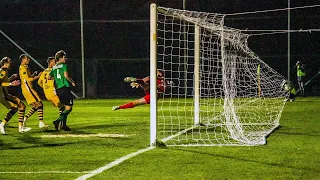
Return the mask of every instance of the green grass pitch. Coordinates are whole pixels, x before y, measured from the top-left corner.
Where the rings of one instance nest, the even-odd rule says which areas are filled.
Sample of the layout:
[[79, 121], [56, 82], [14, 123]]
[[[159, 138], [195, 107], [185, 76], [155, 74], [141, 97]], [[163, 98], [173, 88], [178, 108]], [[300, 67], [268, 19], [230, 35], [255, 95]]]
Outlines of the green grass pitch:
[[[149, 105], [124, 110], [112, 111], [111, 106], [120, 105], [133, 99], [86, 100], [75, 100], [74, 109], [67, 120], [72, 132], [54, 132], [52, 122], [58, 116], [58, 109], [54, 107], [48, 102], [44, 101], [44, 118], [46, 123], [51, 124], [47, 132], [39, 131], [36, 112], [28, 121], [27, 126], [31, 127], [32, 131], [22, 134], [18, 133], [16, 114], [6, 127], [7, 135], [0, 135], [0, 179], [26, 179], [30, 180], [47, 179], [75, 179], [89, 172], [105, 165], [124, 156], [149, 146]], [[266, 145], [249, 147], [180, 147], [158, 148], [145, 152], [126, 161], [91, 178], [92, 179], [199, 179], [320, 179], [320, 98], [310, 97], [306, 98], [298, 98], [295, 102], [287, 103], [284, 110], [280, 121], [281, 127], [274, 132], [268, 137]], [[0, 118], [4, 117], [6, 110], [2, 105], [0, 113]], [[96, 137], [100, 135], [112, 135], [115, 137]], [[71, 135], [80, 135], [80, 137], [67, 137]], [[52, 137], [58, 135], [64, 137]]]

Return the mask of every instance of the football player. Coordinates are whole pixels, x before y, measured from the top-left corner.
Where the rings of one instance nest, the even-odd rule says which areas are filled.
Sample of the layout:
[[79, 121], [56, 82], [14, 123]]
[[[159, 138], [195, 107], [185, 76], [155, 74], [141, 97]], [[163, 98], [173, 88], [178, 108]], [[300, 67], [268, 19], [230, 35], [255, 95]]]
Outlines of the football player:
[[[119, 109], [123, 109], [132, 108], [139, 105], [150, 104], [150, 86], [149, 81], [150, 83], [150, 78], [149, 76], [141, 79], [140, 79], [133, 77], [126, 77], [124, 80], [125, 82], [129, 82], [132, 88], [137, 88], [141, 87], [144, 91], [145, 92], [145, 96], [132, 102], [127, 103], [119, 106], [113, 106], [112, 109], [114, 111]], [[157, 70], [157, 98], [159, 98], [159, 95], [163, 93], [168, 86], [169, 88], [169, 83], [166, 82], [164, 78], [164, 72], [160, 70]]]
[[21, 84], [22, 93], [25, 98], [27, 102], [27, 104], [32, 105], [32, 109], [29, 110], [24, 119], [24, 126], [26, 121], [31, 115], [33, 115], [35, 111], [38, 111], [39, 124], [39, 128], [41, 129], [49, 127], [43, 121], [43, 105], [40, 98], [39, 97], [38, 93], [33, 89], [33, 81], [38, 80], [41, 74], [40, 72], [37, 76], [37, 72], [31, 74], [31, 72], [28, 66], [30, 62], [30, 58], [25, 54], [21, 54], [23, 55], [20, 55], [19, 59], [21, 62], [21, 64], [19, 68], [19, 73]]
[[57, 96], [54, 84], [54, 80], [52, 79], [48, 79], [49, 74], [51, 71], [53, 66], [56, 64], [55, 59], [54, 57], [49, 57], [47, 61], [48, 65], [48, 68], [45, 69], [41, 75], [38, 81], [39, 86], [42, 87], [46, 98], [55, 106], [59, 108], [59, 113], [61, 114], [64, 109], [64, 108], [61, 104], [58, 96]]
[[20, 81], [16, 80], [19, 76], [16, 74], [12, 75], [9, 79], [8, 74], [8, 69], [10, 69], [11, 65], [11, 59], [8, 57], [4, 57], [0, 62], [1, 67], [0, 70], [0, 103], [4, 105], [9, 111], [0, 125], [0, 133], [2, 134], [6, 134], [5, 129], [4, 130], [5, 125], [12, 117], [17, 111], [18, 113], [19, 127], [19, 132], [23, 133], [24, 132], [28, 131], [32, 128], [27, 127], [23, 127], [23, 120], [25, 112], [25, 107], [26, 107], [22, 101], [18, 98], [9, 94], [7, 87], [10, 86], [16, 86], [20, 85]]

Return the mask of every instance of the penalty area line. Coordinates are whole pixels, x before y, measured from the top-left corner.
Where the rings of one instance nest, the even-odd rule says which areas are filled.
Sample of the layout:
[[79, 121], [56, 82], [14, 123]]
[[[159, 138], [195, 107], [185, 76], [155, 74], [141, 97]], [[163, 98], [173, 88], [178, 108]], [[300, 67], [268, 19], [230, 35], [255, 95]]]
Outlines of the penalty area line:
[[150, 146], [150, 147], [143, 149], [139, 150], [135, 152], [122, 157], [104, 166], [92, 171], [89, 173], [79, 177], [75, 180], [85, 180], [101, 173], [106, 170], [111, 168], [133, 157], [148, 151], [153, 149], [156, 147], [154, 146]]
[[92, 172], [90, 171], [78, 171], [80, 172], [76, 171], [39, 171], [31, 172], [33, 171], [25, 172], [22, 171], [18, 172], [19, 171], [15, 172], [16, 171], [11, 172], [7, 171], [9, 172], [0, 172], [0, 174], [86, 174]]
[[118, 134], [50, 134], [48, 135], [43, 135], [40, 137], [47, 138], [63, 138], [67, 137], [82, 138], [89, 138], [93, 137], [106, 138], [119, 138], [128, 137], [132, 135]]

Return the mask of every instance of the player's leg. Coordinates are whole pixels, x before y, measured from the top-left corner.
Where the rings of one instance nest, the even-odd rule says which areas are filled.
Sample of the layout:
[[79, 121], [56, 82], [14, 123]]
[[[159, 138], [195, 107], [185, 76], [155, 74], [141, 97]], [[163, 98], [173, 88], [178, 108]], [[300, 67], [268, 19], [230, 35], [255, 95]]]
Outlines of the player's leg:
[[305, 78], [304, 75], [301, 79], [302, 95], [304, 98], [306, 96], [305, 91], [305, 83], [304, 82]]
[[70, 113], [72, 111], [73, 103], [73, 98], [69, 88], [62, 88], [57, 90], [57, 94], [60, 100], [61, 104], [65, 105], [64, 106], [64, 109], [57, 120], [56, 120], [52, 123], [55, 125], [55, 129], [58, 131], [59, 126], [61, 122], [61, 126], [59, 127], [63, 130], [68, 131], [72, 130], [67, 126], [67, 117]]
[[22, 91], [22, 93], [27, 102], [28, 105], [32, 105], [32, 107], [26, 114], [24, 118], [24, 125], [28, 119], [37, 111], [37, 107], [35, 103], [37, 102], [37, 100], [31, 92], [27, 91]]
[[36, 102], [37, 111], [38, 113], [39, 123], [39, 127], [40, 129], [47, 128], [50, 126], [46, 124], [45, 124], [43, 120], [43, 105], [42, 101], [38, 101], [40, 102]]
[[25, 92], [23, 92], [23, 94], [26, 99], [27, 103], [32, 105], [32, 108], [29, 110], [24, 119], [24, 126], [25, 124], [27, 119], [32, 116], [35, 112], [36, 111], [38, 112], [39, 124], [39, 128], [41, 129], [46, 128], [50, 125], [46, 125], [43, 121], [43, 105], [39, 96], [36, 91], [32, 90]]
[[61, 115], [65, 116], [64, 117], [61, 122], [62, 122], [61, 125], [61, 129], [66, 131], [70, 131], [71, 130], [67, 125], [67, 120], [68, 116], [71, 112], [72, 111], [72, 107], [71, 105], [67, 105], [61, 114]]
[[18, 107], [18, 128], [20, 133], [26, 132], [31, 130], [31, 128], [29, 127], [25, 127], [24, 120], [25, 108], [26, 108], [25, 104], [21, 101], [19, 101], [17, 105]]
[[114, 110], [122, 109], [133, 108], [133, 107], [141, 105], [148, 104], [148, 99], [145, 95], [145, 97], [138, 99], [132, 102], [127, 103], [119, 106], [115, 106], [111, 109], [113, 110], [116, 111]]
[[33, 106], [27, 113], [24, 119], [24, 121], [28, 120], [34, 113], [37, 109]]
[[68, 131], [72, 130], [67, 126], [67, 117], [70, 113], [72, 110], [72, 106], [66, 105], [64, 107], [64, 111], [60, 114], [59, 118], [52, 123], [55, 125], [56, 131], [60, 130], [59, 129], [59, 127], [60, 125], [60, 129], [67, 131]]
[[7, 104], [5, 105], [3, 102], [2, 104], [4, 105], [9, 109], [9, 111], [4, 118], [0, 124], [0, 133], [2, 134], [6, 134], [5, 129], [6, 128], [4, 128], [7, 122], [9, 122], [12, 117], [18, 110], [17, 108], [13, 107], [8, 108], [8, 106], [6, 106]]
[[303, 96], [303, 90], [304, 92], [303, 87], [303, 82], [299, 80], [298, 83], [299, 87], [300, 95]]
[[52, 102], [54, 106], [59, 108], [59, 114], [61, 114], [64, 110], [65, 108], [61, 103], [57, 95], [53, 96], [49, 98], [47, 98], [48, 100]]
[[3, 121], [1, 122], [0, 127], [1, 134], [5, 134], [4, 126], [12, 117], [19, 109], [18, 117], [19, 121], [19, 132], [25, 132], [30, 130], [32, 128], [26, 128], [26, 130], [23, 129], [22, 124], [24, 115], [25, 105], [16, 97], [9, 94], [5, 97], [0, 98], [0, 102], [7, 108], [9, 109], [9, 111], [6, 115]]

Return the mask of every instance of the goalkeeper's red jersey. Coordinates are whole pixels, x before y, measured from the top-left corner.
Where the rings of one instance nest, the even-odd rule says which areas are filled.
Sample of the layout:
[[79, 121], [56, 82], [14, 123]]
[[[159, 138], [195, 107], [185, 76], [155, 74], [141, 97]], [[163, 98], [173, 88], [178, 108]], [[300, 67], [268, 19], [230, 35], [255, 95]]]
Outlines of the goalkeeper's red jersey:
[[[158, 78], [157, 81], [157, 91], [158, 95], [160, 93], [164, 93], [166, 87], [166, 83], [164, 79], [162, 78]], [[150, 95], [150, 89], [146, 90], [145, 89], [145, 94], [148, 95]]]

